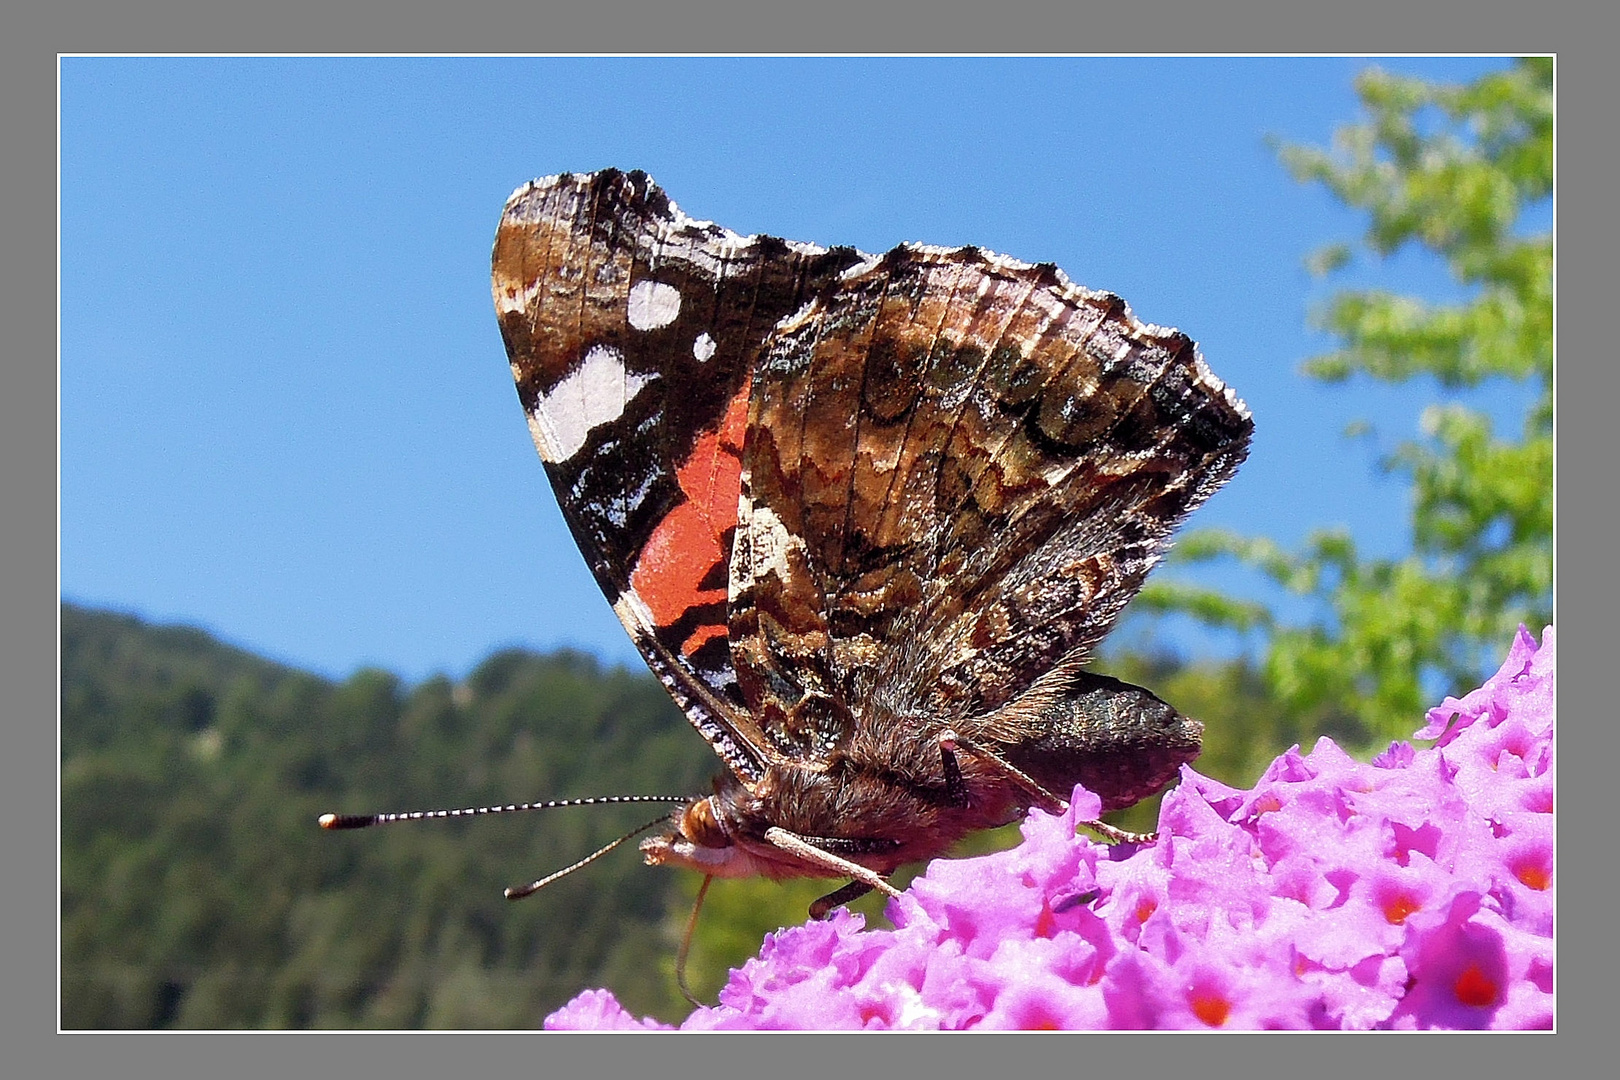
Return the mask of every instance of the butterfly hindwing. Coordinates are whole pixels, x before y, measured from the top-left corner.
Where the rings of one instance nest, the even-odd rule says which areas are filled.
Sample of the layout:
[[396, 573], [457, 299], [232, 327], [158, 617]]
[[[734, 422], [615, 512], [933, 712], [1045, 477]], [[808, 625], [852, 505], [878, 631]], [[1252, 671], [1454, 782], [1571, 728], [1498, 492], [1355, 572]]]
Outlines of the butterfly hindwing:
[[[1245, 454], [1252, 426], [1246, 411], [1208, 370], [1185, 335], [1138, 323], [1116, 297], [1075, 287], [1051, 266], [1032, 266], [979, 251], [902, 246], [853, 270], [773, 333], [752, 380], [738, 540], [732, 565], [731, 634], [735, 673], [766, 737], [784, 756], [812, 759], [844, 741], [875, 710], [956, 724], [997, 716], [1047, 673], [1078, 660], [1105, 635], [1184, 517], [1231, 475]], [[1019, 737], [989, 721], [987, 736]]]

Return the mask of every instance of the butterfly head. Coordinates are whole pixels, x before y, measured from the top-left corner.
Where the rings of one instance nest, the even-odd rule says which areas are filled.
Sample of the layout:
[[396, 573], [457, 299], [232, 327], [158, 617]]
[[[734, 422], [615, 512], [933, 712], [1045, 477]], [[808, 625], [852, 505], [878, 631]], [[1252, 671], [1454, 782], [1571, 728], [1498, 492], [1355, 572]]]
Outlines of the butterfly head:
[[671, 829], [668, 833], [649, 837], [639, 846], [647, 865], [670, 865], [696, 870], [707, 875], [729, 878], [754, 876], [768, 873], [762, 862], [736, 842], [728, 822], [730, 804], [723, 789], [714, 795], [695, 798], [671, 817]]

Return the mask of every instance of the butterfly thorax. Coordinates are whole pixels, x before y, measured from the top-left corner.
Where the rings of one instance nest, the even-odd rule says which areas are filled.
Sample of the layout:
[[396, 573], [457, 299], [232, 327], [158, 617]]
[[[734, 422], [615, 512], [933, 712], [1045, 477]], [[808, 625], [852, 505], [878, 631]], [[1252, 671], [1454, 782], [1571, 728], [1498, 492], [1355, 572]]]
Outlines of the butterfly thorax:
[[906, 754], [868, 757], [840, 750], [815, 763], [774, 763], [760, 781], [747, 786], [729, 773], [717, 779], [715, 794], [695, 799], [672, 817], [672, 830], [640, 845], [650, 865], [680, 865], [719, 877], [837, 877], [839, 872], [798, 857], [765, 838], [768, 829], [784, 829], [820, 849], [887, 875], [900, 865], [941, 856], [968, 833], [1014, 821], [1027, 807], [1029, 798], [998, 776], [962, 761], [966, 800], [947, 783], [936, 743], [928, 739], [922, 751], [932, 749], [932, 764], [905, 760]]

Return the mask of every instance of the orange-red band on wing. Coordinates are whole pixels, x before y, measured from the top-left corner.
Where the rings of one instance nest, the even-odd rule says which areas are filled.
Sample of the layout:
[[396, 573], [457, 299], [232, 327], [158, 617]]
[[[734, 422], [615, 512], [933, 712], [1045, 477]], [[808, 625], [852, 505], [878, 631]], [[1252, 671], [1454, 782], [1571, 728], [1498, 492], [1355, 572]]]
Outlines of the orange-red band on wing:
[[[747, 420], [749, 389], [746, 382], [731, 401], [717, 428], [700, 435], [689, 458], [677, 468], [676, 480], [687, 500], [670, 512], [651, 535], [631, 575], [630, 585], [652, 614], [656, 627], [673, 625], [698, 606], [724, 602], [727, 596], [725, 566], [729, 556], [727, 533], [735, 526], [740, 489], [741, 455]], [[681, 654], [691, 656], [709, 640], [728, 633], [723, 613], [717, 621], [700, 625], [681, 644]], [[717, 587], [699, 588], [705, 581], [719, 583]]]

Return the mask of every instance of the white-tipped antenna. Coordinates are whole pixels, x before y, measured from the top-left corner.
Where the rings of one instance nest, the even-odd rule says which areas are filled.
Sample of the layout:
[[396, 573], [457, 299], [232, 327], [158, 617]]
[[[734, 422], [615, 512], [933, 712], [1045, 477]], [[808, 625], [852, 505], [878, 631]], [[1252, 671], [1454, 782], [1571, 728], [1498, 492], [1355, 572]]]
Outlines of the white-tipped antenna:
[[397, 822], [496, 814], [579, 806], [634, 803], [689, 803], [694, 796], [638, 796], [609, 796], [466, 808], [358, 815], [324, 814], [317, 819], [321, 828], [331, 830], [356, 829]]
[[[581, 806], [638, 803], [690, 803], [693, 796], [637, 796], [606, 796], [493, 806], [360, 815], [324, 814], [318, 818], [319, 827], [329, 830], [357, 829], [396, 822], [473, 816]], [[510, 900], [521, 899], [589, 864], [631, 838], [667, 820], [661, 815], [609, 843], [588, 856], [563, 869], [523, 886], [507, 887], [503, 894]]]

